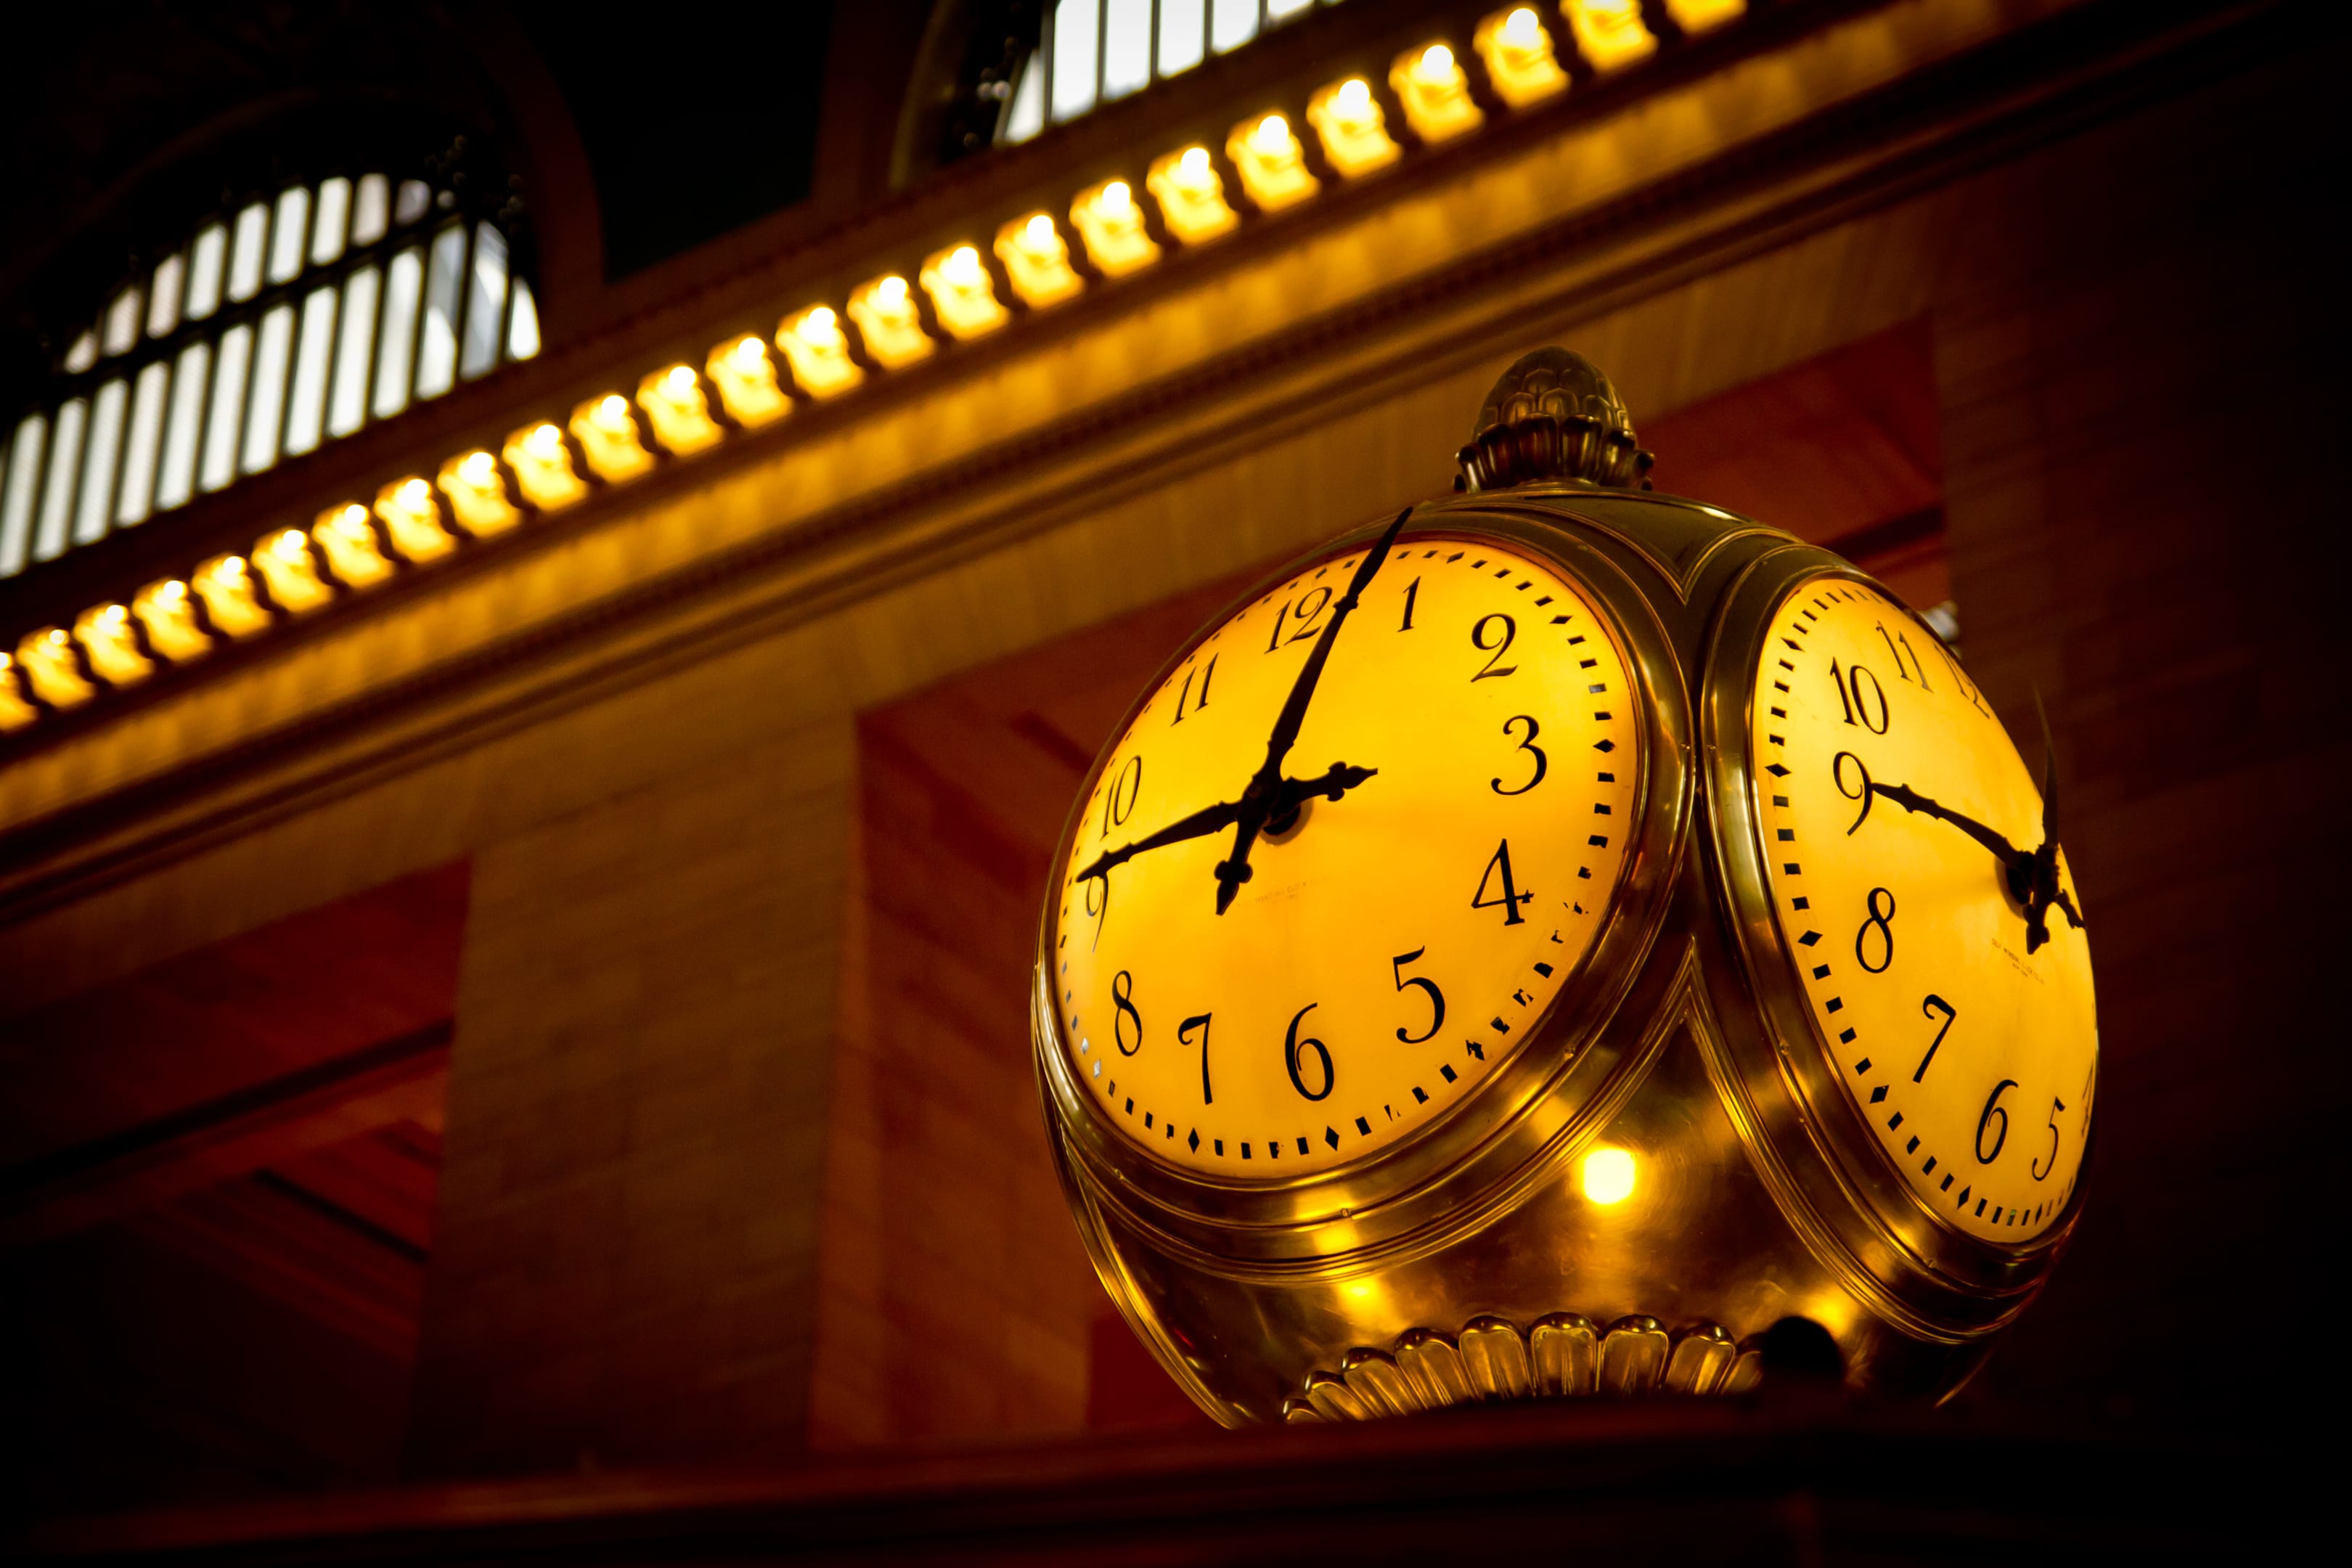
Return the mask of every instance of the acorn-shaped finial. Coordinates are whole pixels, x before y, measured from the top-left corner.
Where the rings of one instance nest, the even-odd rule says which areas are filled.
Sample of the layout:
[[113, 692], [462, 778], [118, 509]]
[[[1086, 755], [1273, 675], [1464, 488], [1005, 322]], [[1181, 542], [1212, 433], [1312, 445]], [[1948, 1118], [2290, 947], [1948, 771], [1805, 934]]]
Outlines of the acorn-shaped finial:
[[1604, 373], [1585, 357], [1559, 347], [1546, 347], [1521, 356], [1496, 383], [1477, 417], [1471, 443], [1459, 449], [1457, 489], [1481, 492], [1536, 482], [1580, 483], [1602, 488], [1648, 489], [1653, 454], [1639, 448], [1626, 407]]

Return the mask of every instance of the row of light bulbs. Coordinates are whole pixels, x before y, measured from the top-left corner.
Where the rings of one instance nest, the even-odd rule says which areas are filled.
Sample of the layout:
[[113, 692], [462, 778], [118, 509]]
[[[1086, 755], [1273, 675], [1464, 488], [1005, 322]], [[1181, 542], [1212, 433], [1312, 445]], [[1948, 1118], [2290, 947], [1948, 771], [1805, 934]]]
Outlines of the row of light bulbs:
[[[968, 342], [1003, 328], [1013, 317], [975, 244], [962, 242], [926, 258], [912, 284], [892, 272], [854, 289], [841, 311], [819, 303], [785, 316], [770, 341], [747, 333], [714, 347], [700, 370], [680, 362], [644, 376], [630, 397], [615, 390], [581, 403], [562, 425], [544, 419], [510, 434], [497, 453], [475, 448], [447, 460], [432, 480], [415, 475], [386, 485], [369, 505], [348, 501], [257, 541], [247, 555], [226, 554], [80, 615], [70, 627], [42, 626], [0, 655], [0, 731], [13, 731], [152, 677], [159, 660], [176, 665], [203, 658], [221, 637], [241, 641], [457, 551], [463, 538], [487, 539], [586, 500], [596, 486], [627, 483], [668, 457], [684, 458], [789, 415], [798, 394], [821, 402], [934, 355], [942, 342]], [[1517, 111], [1552, 99], [1570, 85], [1544, 18], [1529, 5], [1490, 15], [1475, 30], [1471, 47], [1496, 100]], [[1436, 40], [1397, 57], [1386, 80], [1415, 139], [1434, 145], [1475, 131], [1486, 117], [1452, 47]], [[1208, 146], [1189, 145], [1150, 162], [1143, 182], [1168, 239], [1188, 247], [1211, 242], [1243, 221]], [[1304, 116], [1331, 173], [1353, 180], [1396, 163], [1403, 152], [1368, 79], [1353, 76], [1311, 94]], [[1289, 118], [1271, 111], [1234, 125], [1223, 149], [1251, 207], [1270, 214], [1311, 199], [1322, 186]], [[1079, 191], [1066, 217], [1094, 276], [1116, 279], [1150, 266], [1162, 256], [1134, 186], [1117, 177]], [[1089, 286], [1054, 214], [1037, 210], [1002, 225], [990, 245], [1012, 292], [1028, 310], [1050, 309]], [[1585, 61], [1604, 73], [1643, 60], [1657, 47], [1635, 0], [1564, 0], [1559, 7]], [[1668, 12], [1686, 34], [1738, 17], [1746, 0], [1667, 0]], [[925, 322], [916, 289], [928, 299], [936, 329]]]

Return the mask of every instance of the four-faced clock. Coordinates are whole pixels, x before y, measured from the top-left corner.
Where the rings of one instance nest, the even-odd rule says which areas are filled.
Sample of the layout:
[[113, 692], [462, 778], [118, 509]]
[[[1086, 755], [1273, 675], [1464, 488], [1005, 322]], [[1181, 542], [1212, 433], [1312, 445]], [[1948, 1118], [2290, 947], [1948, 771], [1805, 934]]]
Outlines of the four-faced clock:
[[1174, 1170], [1234, 1182], [1297, 1177], [1370, 1155], [1443, 1118], [1519, 1047], [1591, 950], [1623, 868], [1643, 764], [1639, 699], [1606, 617], [1564, 567], [1537, 551], [1489, 537], [1408, 529], [1404, 516], [1376, 543], [1310, 562], [1239, 606], [1178, 657], [1107, 754], [1058, 872], [1051, 959], [1068, 1070], [1123, 1137]]
[[2091, 970], [2080, 911], [2058, 843], [2054, 773], [2040, 790], [1983, 697], [1934, 633], [1876, 588], [1842, 576], [1800, 582], [1774, 614], [1756, 669], [1749, 714], [1753, 802], [1781, 940], [1843, 1090], [1919, 1204], [1948, 1226], [1990, 1242], [2031, 1243], [2065, 1209], [2080, 1168], [2095, 1083], [2096, 1040]]

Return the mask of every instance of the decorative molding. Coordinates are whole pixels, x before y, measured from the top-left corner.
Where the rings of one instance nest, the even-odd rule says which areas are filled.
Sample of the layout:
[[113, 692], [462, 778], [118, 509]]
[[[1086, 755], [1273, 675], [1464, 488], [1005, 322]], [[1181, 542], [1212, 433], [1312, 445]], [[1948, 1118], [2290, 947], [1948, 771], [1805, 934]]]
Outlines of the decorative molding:
[[1399, 1336], [1389, 1352], [1361, 1347], [1347, 1352], [1337, 1373], [1318, 1370], [1307, 1374], [1302, 1394], [1286, 1398], [1282, 1414], [1287, 1422], [1359, 1421], [1469, 1404], [1539, 1398], [1744, 1393], [1761, 1378], [1761, 1351], [1755, 1340], [1738, 1343], [1719, 1325], [1704, 1321], [1671, 1333], [1655, 1316], [1626, 1314], [1601, 1329], [1582, 1314], [1558, 1311], [1538, 1319], [1524, 1332], [1508, 1321], [1486, 1314], [1471, 1319], [1454, 1336], [1419, 1327]]

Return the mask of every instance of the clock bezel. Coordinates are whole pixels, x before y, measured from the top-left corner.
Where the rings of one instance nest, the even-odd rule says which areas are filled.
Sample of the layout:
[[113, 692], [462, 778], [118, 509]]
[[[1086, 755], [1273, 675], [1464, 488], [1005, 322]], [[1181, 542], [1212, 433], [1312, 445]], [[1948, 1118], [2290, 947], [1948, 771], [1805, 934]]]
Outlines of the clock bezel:
[[1763, 825], [1756, 805], [1753, 691], [1771, 627], [1789, 601], [1817, 582], [1851, 582], [1884, 595], [1932, 637], [1937, 634], [1895, 594], [1849, 562], [1813, 546], [1791, 544], [1752, 560], [1723, 596], [1706, 660], [1700, 720], [1714, 812], [1713, 866], [1738, 959], [1764, 1031], [1760, 1041], [1727, 1030], [1725, 1045], [1738, 1092], [1727, 1095], [1744, 1138], [1762, 1152], [1759, 1169], [1781, 1193], [1784, 1208], [1800, 1202], [1868, 1276], [1894, 1294], [1898, 1316], [1929, 1313], [1916, 1328], [1943, 1337], [1990, 1332], [2027, 1305], [2073, 1235], [2084, 1201], [2095, 1092], [2074, 1187], [2058, 1215], [2037, 1237], [2015, 1243], [1981, 1238], [1954, 1225], [1918, 1194], [1843, 1083], [1838, 1056], [1811, 1004], [1771, 888]]
[[1666, 629], [1626, 569], [1599, 544], [1553, 522], [1495, 508], [1487, 497], [1461, 497], [1418, 505], [1400, 541], [1485, 540], [1527, 553], [1565, 577], [1591, 604], [1619, 651], [1639, 704], [1635, 827], [1595, 940], [1528, 1029], [1521, 1047], [1432, 1121], [1381, 1149], [1315, 1173], [1241, 1181], [1181, 1170], [1152, 1158], [1108, 1124], [1071, 1070], [1066, 1028], [1048, 984], [1062, 883], [1082, 812], [1116, 748], [1172, 670], [1234, 615], [1301, 571], [1364, 548], [1385, 523], [1368, 524], [1311, 548], [1256, 581], [1193, 632], [1141, 687], [1087, 772], [1055, 844], [1053, 878], [1041, 916], [1032, 999], [1033, 1044], [1049, 1129], [1094, 1201], [1112, 1204], [1170, 1250], [1220, 1272], [1287, 1264], [1319, 1270], [1339, 1256], [1410, 1237], [1412, 1247], [1435, 1246], [1508, 1204], [1515, 1177], [1591, 1136], [1612, 1118], [1643, 1066], [1633, 1037], [1616, 1038], [1608, 1028], [1639, 984], [1673, 899], [1692, 805], [1689, 700]]

